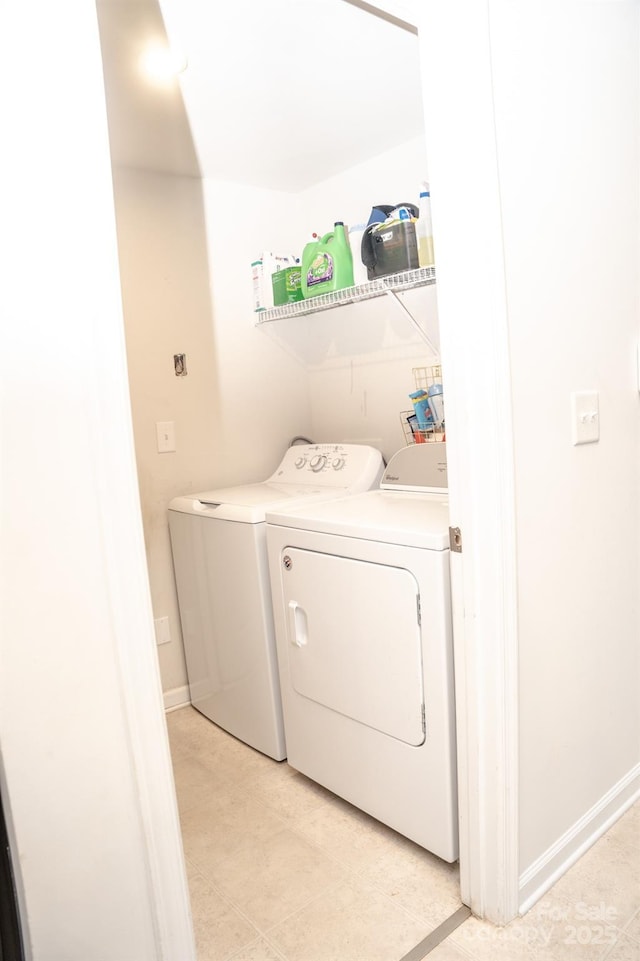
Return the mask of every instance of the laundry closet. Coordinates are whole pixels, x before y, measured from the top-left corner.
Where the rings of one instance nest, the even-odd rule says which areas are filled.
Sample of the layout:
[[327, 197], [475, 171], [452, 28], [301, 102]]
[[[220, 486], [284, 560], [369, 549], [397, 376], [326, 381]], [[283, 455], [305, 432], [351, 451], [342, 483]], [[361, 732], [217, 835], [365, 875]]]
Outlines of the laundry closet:
[[[132, 124], [131, 107], [115, 65], [116, 53], [150, 25], [125, 5], [99, 4], [108, 98], [125, 322], [136, 449], [154, 615], [168, 641], [157, 646], [167, 707], [188, 701], [165, 507], [173, 497], [186, 492], [261, 480], [275, 469], [292, 438], [302, 435], [314, 441], [368, 444], [381, 450], [386, 460], [413, 439], [407, 425], [416, 374], [439, 362], [436, 288], [432, 278], [410, 289], [306, 316], [266, 321], [252, 307], [251, 262], [264, 251], [299, 253], [312, 232], [327, 233], [339, 219], [350, 225], [366, 222], [374, 204], [418, 203], [421, 182], [428, 179], [417, 35], [340, 0], [323, 6], [323, 18], [331, 23], [318, 38], [317, 52], [336, 53], [335, 76], [343, 62], [351, 126], [343, 125], [337, 109], [318, 111], [311, 136], [296, 131], [294, 104], [314, 101], [328, 81], [308, 71], [298, 92], [285, 88], [275, 102], [263, 102], [248, 116], [227, 111], [227, 124], [242, 116], [242, 128], [212, 127], [203, 103], [211, 93], [196, 88], [199, 65], [214, 41], [189, 38], [192, 63], [181, 79], [183, 93], [159, 90], [138, 94], [139, 119], [150, 113], [155, 125], [151, 131]], [[244, 38], [244, 70], [265, 78], [282, 53], [282, 46], [265, 55], [264, 30], [278, 32], [277, 19], [252, 6], [255, 22], [242, 18], [242, 3], [220, 23], [216, 42], [223, 51], [226, 30]], [[351, 60], [363, 42], [384, 52], [389, 75], [370, 104], [371, 77]], [[206, 165], [215, 136], [229, 155], [223, 177], [207, 175]], [[158, 452], [156, 425], [172, 424], [175, 451]], [[289, 145], [285, 150], [271, 131], [285, 114]], [[170, 109], [158, 119], [153, 114], [158, 97], [169, 95]], [[179, 10], [171, 4], [161, 4], [168, 32]], [[173, 358], [185, 354], [186, 376], [175, 376]], [[146, 169], [149, 138], [154, 138], [155, 169]], [[239, 95], [226, 82], [222, 90], [233, 106]], [[260, 42], [263, 52], [260, 66], [250, 61]], [[161, 30], [160, 9], [146, 15]], [[242, 156], [233, 151], [234, 133], [244, 148]], [[310, 13], [297, 10], [302, 30]]]
[[[330, 77], [308, 75], [291, 108], [287, 71], [276, 66], [288, 51], [277, 36], [259, 72], [265, 83], [266, 117], [234, 107], [249, 131], [225, 131], [210, 141], [223, 119], [202, 114], [202, 59], [216, 44], [196, 42], [182, 85], [186, 115], [182, 131], [192, 149], [185, 166], [202, 165], [201, 178], [113, 165], [135, 436], [151, 584], [166, 707], [190, 702], [226, 730], [279, 761], [287, 756], [282, 723], [264, 539], [264, 517], [240, 523], [233, 490], [251, 500], [251, 484], [273, 475], [291, 441], [337, 446], [345, 485], [359, 449], [380, 452], [385, 464], [406, 447], [441, 447], [433, 464], [445, 464], [443, 415], [434, 431], [418, 431], [412, 396], [417, 390], [442, 386], [434, 267], [418, 265], [418, 223], [409, 221], [415, 255], [397, 269], [365, 274], [359, 238], [373, 211], [395, 224], [393, 208], [415, 215], [428, 177], [417, 32], [407, 24], [392, 22], [341, 0], [325, 4], [315, 53], [337, 58]], [[410, 723], [403, 684], [394, 693], [400, 721], [375, 720], [374, 741], [365, 750], [386, 783], [412, 758], [386, 807], [320, 774], [310, 776], [450, 862], [458, 860], [454, 715], [445, 480], [437, 479], [437, 576], [424, 578], [418, 552], [410, 558], [401, 598], [374, 618], [387, 625], [375, 683], [364, 685], [360, 697], [373, 702], [387, 696], [379, 681], [406, 670], [412, 703]], [[354, 232], [351, 249], [358, 281], [328, 295], [273, 307], [255, 301], [251, 262], [278, 254], [297, 261], [310, 237], [327, 235], [338, 221]], [[273, 31], [273, 14], [242, 3], [219, 24], [220, 35], [247, 36], [246, 71], [260, 26]], [[343, 59], [360, 44], [384, 52], [386, 79], [374, 80], [358, 65]], [[305, 501], [327, 497], [342, 475], [320, 478], [310, 462], [309, 480], [326, 485]], [[312, 9], [283, 2], [275, 8], [282, 14], [295, 9], [301, 31], [314, 21]], [[425, 487], [427, 470], [402, 469], [401, 498], [410, 482]], [[385, 765], [375, 739], [406, 741], [405, 754], [392, 747]], [[235, 540], [251, 531], [255, 544], [240, 563]], [[292, 456], [281, 481], [305, 483]], [[341, 63], [351, 124], [343, 125]], [[395, 590], [394, 568], [385, 568], [394, 584], [378, 585], [380, 598]], [[114, 159], [118, 156], [117, 115], [111, 110]], [[266, 24], [241, 23], [243, 6]], [[330, 751], [337, 765], [347, 763], [340, 746]], [[307, 103], [313, 115], [310, 130], [299, 105]], [[260, 491], [260, 510], [278, 508]], [[176, 10], [166, 3], [168, 38]], [[215, 86], [216, 95], [234, 99], [234, 90]], [[358, 665], [364, 652], [354, 655], [354, 677], [364, 677]], [[424, 798], [407, 803], [424, 780]], [[398, 646], [404, 636], [409, 649], [403, 662]], [[356, 584], [350, 603], [359, 619]], [[427, 760], [412, 748], [427, 743]], [[419, 524], [419, 508], [404, 525]], [[290, 151], [282, 150], [281, 136], [290, 137]], [[378, 487], [380, 468], [367, 486]], [[348, 492], [368, 489], [351, 481]]]

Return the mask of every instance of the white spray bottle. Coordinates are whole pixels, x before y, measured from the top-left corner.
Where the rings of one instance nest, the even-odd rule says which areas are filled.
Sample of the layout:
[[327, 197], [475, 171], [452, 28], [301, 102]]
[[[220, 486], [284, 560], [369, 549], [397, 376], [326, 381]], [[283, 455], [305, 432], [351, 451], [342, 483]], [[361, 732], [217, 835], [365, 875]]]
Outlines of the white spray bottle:
[[420, 188], [419, 206], [418, 231], [418, 254], [420, 267], [429, 267], [435, 265], [434, 255], [429, 184], [423, 181]]

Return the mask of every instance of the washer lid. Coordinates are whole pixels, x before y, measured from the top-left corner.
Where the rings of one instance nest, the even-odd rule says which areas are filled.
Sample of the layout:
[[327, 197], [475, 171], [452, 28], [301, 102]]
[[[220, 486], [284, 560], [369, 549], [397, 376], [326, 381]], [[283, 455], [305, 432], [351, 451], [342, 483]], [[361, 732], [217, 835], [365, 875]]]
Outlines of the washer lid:
[[377, 486], [382, 475], [384, 463], [380, 451], [365, 445], [337, 444], [306, 444], [288, 448], [279, 466], [273, 475], [262, 482], [195, 493], [174, 498], [168, 506], [168, 510], [252, 524], [264, 522], [266, 509], [295, 505], [298, 500], [302, 503], [331, 499], [369, 490]]
[[446, 493], [433, 494], [395, 490], [376, 490], [338, 499], [328, 503], [321, 503], [267, 511], [267, 524], [307, 531], [326, 533], [399, 545], [446, 551], [449, 547], [449, 522], [448, 499]]
[[314, 501], [343, 497], [346, 490], [266, 482], [255, 484], [212, 490], [174, 498], [169, 505], [168, 510], [252, 524], [264, 522], [267, 509], [277, 510], [297, 506]]

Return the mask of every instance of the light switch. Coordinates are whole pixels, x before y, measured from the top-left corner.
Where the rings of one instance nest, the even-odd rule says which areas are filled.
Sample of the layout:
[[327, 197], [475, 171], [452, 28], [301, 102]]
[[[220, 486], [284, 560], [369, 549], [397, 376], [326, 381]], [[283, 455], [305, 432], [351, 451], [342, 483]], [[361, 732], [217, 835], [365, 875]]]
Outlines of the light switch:
[[154, 620], [157, 645], [165, 644], [170, 642], [171, 638], [170, 636], [169, 621], [168, 617], [162, 617]]
[[175, 452], [176, 448], [175, 439], [175, 426], [174, 422], [156, 422], [157, 444], [157, 449], [159, 453], [168, 452]]
[[599, 438], [599, 396], [597, 391], [584, 391], [571, 394], [572, 420], [572, 442], [574, 446], [582, 444], [597, 442]]

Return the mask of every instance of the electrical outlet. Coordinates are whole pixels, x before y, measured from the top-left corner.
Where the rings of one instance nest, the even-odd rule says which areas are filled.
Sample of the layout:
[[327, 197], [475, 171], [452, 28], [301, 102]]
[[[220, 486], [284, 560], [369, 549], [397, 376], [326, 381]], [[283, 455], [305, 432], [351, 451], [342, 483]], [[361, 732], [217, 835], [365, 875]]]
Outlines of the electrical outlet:
[[169, 624], [169, 620], [167, 616], [156, 619], [154, 621], [157, 645], [169, 643], [171, 640]]
[[175, 434], [175, 422], [156, 422], [157, 448], [159, 453], [176, 451]]
[[582, 444], [597, 442], [599, 438], [599, 396], [597, 391], [584, 391], [571, 394], [572, 418], [572, 442], [574, 446]]

